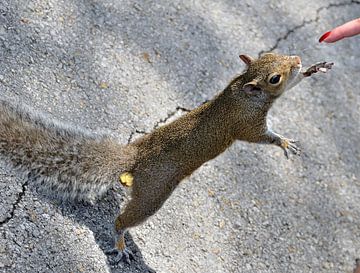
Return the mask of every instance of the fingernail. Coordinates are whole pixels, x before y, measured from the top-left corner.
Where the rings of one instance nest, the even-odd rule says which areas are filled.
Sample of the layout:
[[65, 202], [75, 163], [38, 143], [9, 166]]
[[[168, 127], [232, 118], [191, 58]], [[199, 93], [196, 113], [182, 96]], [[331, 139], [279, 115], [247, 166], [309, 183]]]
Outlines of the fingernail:
[[319, 42], [320, 43], [324, 41], [331, 33], [331, 31], [329, 31], [325, 33], [320, 37]]

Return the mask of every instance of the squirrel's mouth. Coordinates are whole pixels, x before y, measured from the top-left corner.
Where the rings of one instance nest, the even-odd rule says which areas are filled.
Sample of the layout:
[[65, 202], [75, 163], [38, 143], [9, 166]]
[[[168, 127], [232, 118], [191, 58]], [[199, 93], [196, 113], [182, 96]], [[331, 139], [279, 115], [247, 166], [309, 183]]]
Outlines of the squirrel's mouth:
[[300, 61], [299, 63], [294, 66], [290, 69], [290, 74], [288, 80], [286, 84], [285, 90], [289, 90], [290, 89], [295, 85], [296, 85], [296, 79], [299, 75], [302, 68], [302, 65]]
[[298, 56], [291, 56], [293, 60], [294, 64], [291, 69], [291, 74], [290, 76], [296, 77], [300, 71], [302, 67], [302, 65], [301, 58]]
[[300, 64], [299, 62], [297, 65], [291, 68], [288, 83], [289, 84], [298, 76], [301, 70], [302, 66], [301, 62]]

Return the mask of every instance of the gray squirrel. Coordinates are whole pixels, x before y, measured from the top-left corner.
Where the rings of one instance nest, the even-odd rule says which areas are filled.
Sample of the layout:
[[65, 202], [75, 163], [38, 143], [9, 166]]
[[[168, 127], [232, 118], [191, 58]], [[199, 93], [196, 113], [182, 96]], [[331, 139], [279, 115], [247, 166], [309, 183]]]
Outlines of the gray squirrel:
[[131, 189], [131, 198], [121, 214], [115, 219], [115, 247], [106, 254], [116, 254], [114, 261], [124, 260], [129, 262], [132, 254], [126, 247], [124, 236], [126, 230], [143, 222], [161, 207], [182, 179], [190, 175], [203, 164], [225, 151], [236, 140], [277, 145], [283, 149], [286, 156], [291, 152], [297, 155], [300, 151], [294, 140], [283, 137], [268, 128], [266, 119], [268, 111], [276, 99], [303, 79], [319, 71], [326, 72], [334, 64], [324, 62], [313, 65], [303, 71], [300, 57], [267, 53], [255, 60], [247, 55], [240, 55], [240, 59], [247, 65], [245, 71], [234, 78], [222, 92], [214, 98], [169, 124], [163, 126], [126, 145], [119, 144], [116, 140], [105, 135], [101, 136], [52, 120], [48, 117], [37, 113], [21, 105], [12, 105], [0, 99], [0, 158], [33, 181], [65, 198], [95, 201], [117, 182]]

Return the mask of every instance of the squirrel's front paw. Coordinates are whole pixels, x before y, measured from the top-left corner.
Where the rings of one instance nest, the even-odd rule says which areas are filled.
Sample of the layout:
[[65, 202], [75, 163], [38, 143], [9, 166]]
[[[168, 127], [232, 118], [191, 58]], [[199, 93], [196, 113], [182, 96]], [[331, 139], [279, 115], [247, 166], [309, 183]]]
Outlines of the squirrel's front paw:
[[122, 261], [123, 261], [129, 264], [131, 263], [131, 260], [136, 260], [132, 251], [126, 247], [124, 249], [120, 250], [116, 248], [113, 248], [104, 252], [107, 255], [114, 255], [115, 253], [115, 257], [113, 258], [111, 263], [116, 264]]
[[331, 69], [334, 64], [335, 63], [320, 62], [312, 65], [303, 72], [303, 75], [306, 77], [308, 77], [315, 73], [320, 72], [318, 71], [325, 73], [329, 70]]
[[301, 149], [295, 144], [299, 143], [299, 141], [291, 139], [283, 138], [281, 138], [279, 147], [280, 146], [284, 151], [284, 153], [287, 158], [289, 158], [289, 151], [296, 155], [300, 155]]

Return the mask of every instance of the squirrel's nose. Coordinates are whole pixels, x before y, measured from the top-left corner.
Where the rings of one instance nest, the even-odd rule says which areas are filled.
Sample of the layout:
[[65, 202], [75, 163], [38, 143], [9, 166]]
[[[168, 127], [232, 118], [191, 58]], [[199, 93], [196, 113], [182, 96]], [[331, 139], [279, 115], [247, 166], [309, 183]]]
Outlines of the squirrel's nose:
[[301, 63], [301, 58], [298, 56], [292, 56], [292, 57], [296, 62], [299, 66]]

